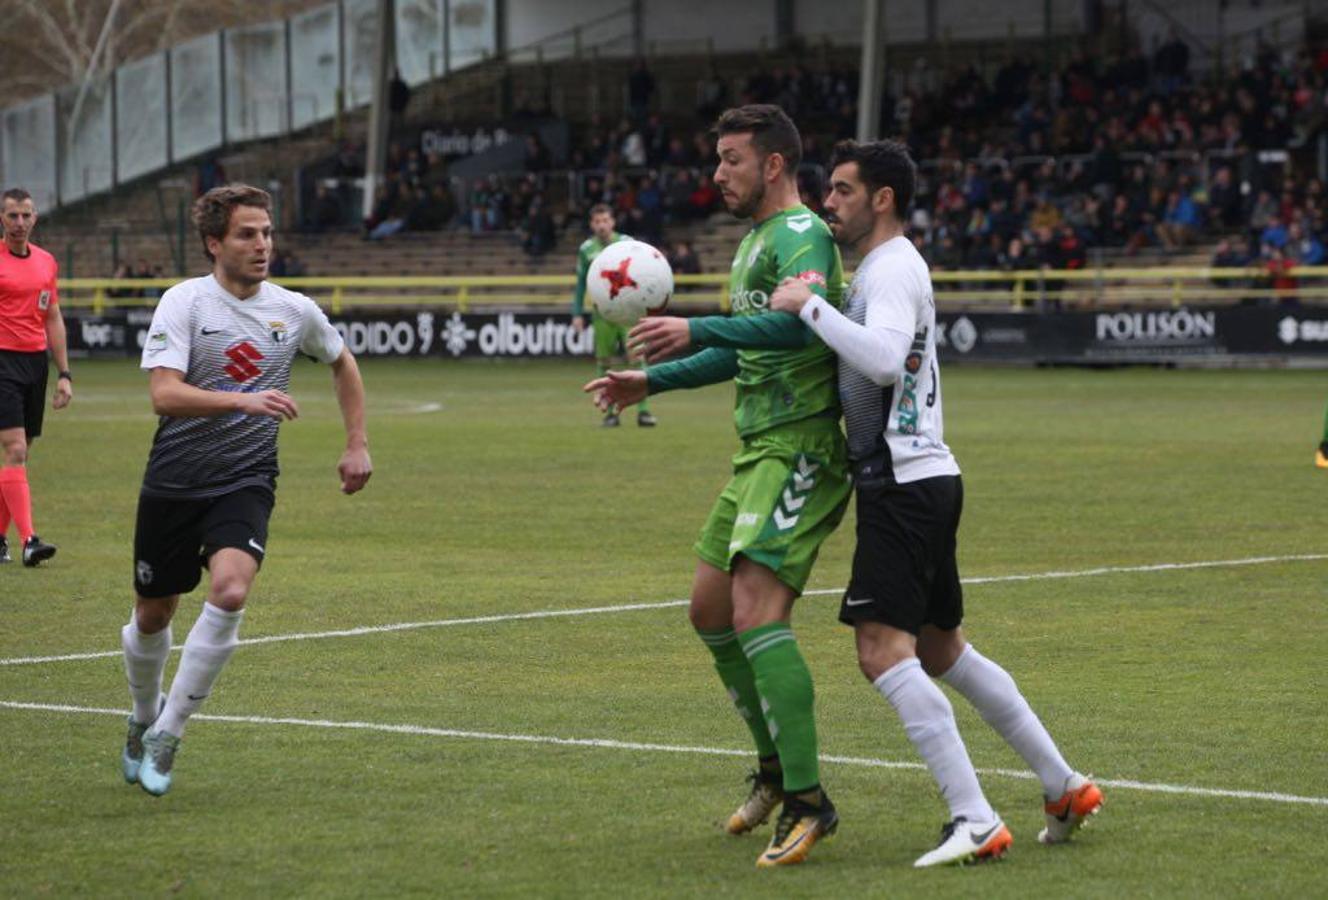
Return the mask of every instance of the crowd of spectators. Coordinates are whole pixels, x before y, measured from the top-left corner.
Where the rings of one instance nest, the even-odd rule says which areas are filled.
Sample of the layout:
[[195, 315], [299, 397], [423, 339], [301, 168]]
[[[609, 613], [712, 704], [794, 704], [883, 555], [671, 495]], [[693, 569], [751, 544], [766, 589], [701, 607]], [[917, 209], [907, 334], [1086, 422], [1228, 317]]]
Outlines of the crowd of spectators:
[[[1111, 59], [1081, 51], [1051, 74], [1027, 58], [1012, 57], [987, 77], [972, 67], [914, 77], [917, 86], [882, 99], [882, 130], [907, 142], [921, 169], [909, 233], [935, 268], [1080, 267], [1097, 248], [1128, 255], [1142, 251], [1177, 252], [1227, 236], [1222, 261], [1307, 264], [1321, 260], [1328, 232], [1323, 183], [1303, 175], [1307, 154], [1294, 155], [1323, 131], [1328, 110], [1328, 50], [1263, 51], [1230, 67], [1221, 77], [1195, 77], [1187, 44], [1173, 36], [1149, 55], [1133, 50]], [[852, 66], [831, 62], [763, 68], [732, 81], [711, 70], [697, 82], [696, 119], [666, 118], [656, 110], [656, 81], [644, 62], [635, 63], [626, 80], [624, 116], [616, 120], [596, 118], [574, 131], [568, 157], [556, 160], [535, 136], [527, 139], [524, 172], [490, 176], [468, 185], [468, 196], [454, 198], [442, 159], [393, 144], [388, 175], [364, 224], [366, 236], [379, 240], [403, 230], [431, 230], [453, 225], [477, 232], [512, 232], [533, 258], [548, 252], [564, 229], [581, 234], [588, 208], [601, 201], [614, 208], [622, 231], [662, 243], [666, 226], [701, 221], [723, 208], [713, 182], [714, 147], [709, 125], [720, 110], [735, 103], [774, 102], [788, 110], [805, 134], [801, 178], [803, 201], [818, 209], [829, 149], [855, 128], [858, 78]], [[345, 220], [345, 200], [330, 187], [320, 187], [304, 215], [312, 229]]]

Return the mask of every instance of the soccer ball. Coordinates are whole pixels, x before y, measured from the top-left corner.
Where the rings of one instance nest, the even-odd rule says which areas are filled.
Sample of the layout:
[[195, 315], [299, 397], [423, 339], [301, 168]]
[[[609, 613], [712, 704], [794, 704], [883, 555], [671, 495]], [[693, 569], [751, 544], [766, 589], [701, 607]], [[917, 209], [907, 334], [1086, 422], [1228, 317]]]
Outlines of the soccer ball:
[[660, 313], [667, 305], [673, 292], [673, 272], [663, 253], [649, 244], [634, 239], [614, 243], [605, 248], [592, 262], [587, 275], [587, 289], [596, 310], [606, 320], [619, 325], [632, 325], [645, 316]]

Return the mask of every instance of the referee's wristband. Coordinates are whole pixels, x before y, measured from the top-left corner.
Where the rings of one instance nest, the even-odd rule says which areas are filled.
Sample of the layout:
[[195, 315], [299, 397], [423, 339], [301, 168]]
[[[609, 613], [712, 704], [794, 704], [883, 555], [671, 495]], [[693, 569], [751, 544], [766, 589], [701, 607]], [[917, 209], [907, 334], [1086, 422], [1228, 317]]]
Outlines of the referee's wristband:
[[62, 370], [58, 372], [58, 379], [63, 379], [68, 380], [72, 382], [72, 373], [68, 370]]

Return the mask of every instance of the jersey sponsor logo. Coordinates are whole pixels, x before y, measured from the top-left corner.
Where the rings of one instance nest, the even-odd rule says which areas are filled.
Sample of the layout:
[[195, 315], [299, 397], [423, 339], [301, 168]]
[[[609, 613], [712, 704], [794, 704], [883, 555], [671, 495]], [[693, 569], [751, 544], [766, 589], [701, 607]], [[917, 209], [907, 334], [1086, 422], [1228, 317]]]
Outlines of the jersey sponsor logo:
[[745, 288], [730, 292], [730, 309], [736, 313], [765, 310], [769, 305], [769, 297], [766, 292], [758, 289], [748, 289]]
[[623, 289], [639, 287], [637, 283], [629, 274], [631, 258], [623, 258], [617, 269], [605, 269], [600, 272], [601, 276], [608, 281], [610, 299], [616, 298]]
[[757, 513], [748, 512], [741, 513], [735, 518], [735, 526], [749, 526], [758, 524], [759, 520], [759, 516]]
[[916, 332], [909, 356], [906, 361], [902, 382], [903, 389], [896, 407], [897, 413], [897, 430], [902, 435], [917, 435], [919, 426], [919, 412], [917, 400], [917, 394], [920, 384], [917, 372], [921, 369], [927, 341], [928, 329], [924, 328]]
[[813, 219], [812, 214], [808, 213], [790, 217], [786, 221], [786, 225], [792, 231], [800, 234], [805, 232], [810, 229], [813, 223]]
[[824, 287], [828, 284], [824, 274], [815, 270], [808, 270], [796, 275], [797, 279], [808, 285], [818, 285]]
[[146, 350], [148, 353], [155, 354], [165, 350], [167, 346], [167, 335], [165, 331], [158, 331], [148, 334], [146, 342]]
[[45, 311], [48, 310], [51, 296], [51, 290], [44, 290], [39, 293], [37, 305], [39, 310]]
[[264, 359], [264, 355], [255, 348], [247, 341], [242, 341], [227, 348], [223, 353], [232, 361], [222, 369], [238, 383], [244, 383], [262, 374], [262, 369], [255, 365], [255, 361]]

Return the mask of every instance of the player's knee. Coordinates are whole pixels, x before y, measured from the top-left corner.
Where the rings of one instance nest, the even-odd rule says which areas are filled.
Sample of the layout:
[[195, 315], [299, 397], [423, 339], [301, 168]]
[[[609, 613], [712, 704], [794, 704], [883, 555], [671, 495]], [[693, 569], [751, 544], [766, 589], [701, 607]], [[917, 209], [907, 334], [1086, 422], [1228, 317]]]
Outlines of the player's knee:
[[211, 585], [208, 602], [224, 610], [231, 612], [243, 609], [246, 601], [249, 588], [249, 580], [236, 576], [216, 578]]
[[28, 449], [26, 442], [21, 438], [15, 441], [11, 441], [6, 443], [3, 449], [4, 455], [4, 462], [6, 466], [21, 466], [26, 464]]
[[171, 604], [164, 602], [140, 602], [137, 606], [135, 614], [135, 622], [139, 632], [146, 635], [159, 633], [169, 625], [172, 617]]

